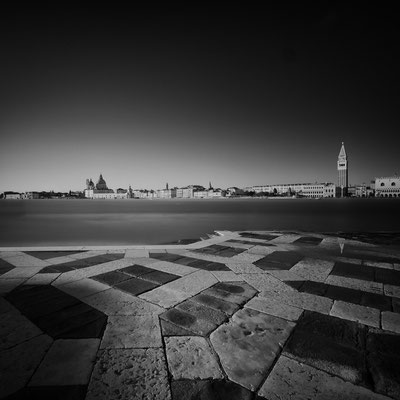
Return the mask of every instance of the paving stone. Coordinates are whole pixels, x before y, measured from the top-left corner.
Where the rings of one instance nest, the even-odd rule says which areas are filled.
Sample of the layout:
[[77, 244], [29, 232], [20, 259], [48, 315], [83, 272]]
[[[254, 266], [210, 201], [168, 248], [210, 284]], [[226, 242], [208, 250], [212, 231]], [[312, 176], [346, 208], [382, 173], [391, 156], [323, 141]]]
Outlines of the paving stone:
[[46, 260], [59, 257], [72, 255], [73, 254], [82, 253], [82, 251], [25, 251], [24, 253], [40, 259], [42, 260]]
[[94, 276], [90, 279], [93, 279], [111, 286], [115, 285], [126, 280], [131, 279], [131, 276], [117, 271], [111, 271], [106, 273], [105, 273]]
[[170, 289], [164, 285], [165, 286], [158, 287], [154, 289], [143, 294], [139, 295], [140, 298], [154, 304], [156, 304], [164, 308], [168, 308], [172, 307], [181, 302], [191, 297], [191, 294], [172, 289]]
[[146, 316], [112, 316], [108, 318], [108, 322], [100, 346], [101, 349], [108, 348], [140, 348], [161, 347], [161, 339], [160, 328], [157, 316], [148, 315]]
[[376, 268], [375, 271], [375, 280], [382, 283], [387, 284], [395, 285], [396, 286], [400, 286], [400, 272], [392, 270]]
[[319, 259], [305, 258], [293, 266], [290, 271], [295, 273], [299, 276], [306, 280], [314, 281], [319, 282], [324, 282], [329, 275], [332, 270], [334, 263], [333, 262]]
[[217, 328], [217, 325], [209, 321], [202, 319], [200, 319], [193, 315], [179, 309], [173, 308], [160, 315], [160, 318], [202, 336], [208, 335], [209, 333]]
[[394, 268], [392, 263], [379, 262], [375, 261], [363, 260], [363, 265], [371, 266], [372, 267], [388, 269], [392, 269]]
[[227, 292], [231, 294], [238, 295], [242, 296], [246, 298], [250, 298], [254, 296], [257, 292], [254, 288], [247, 283], [242, 281], [243, 282], [224, 282], [218, 283], [213, 287], [216, 289]]
[[[254, 248], [252, 248], [247, 251], [233, 257], [229, 260], [229, 264], [238, 263], [252, 263], [256, 261], [257, 261], [265, 256], [265, 252], [261, 253], [257, 252], [257, 253], [252, 252], [254, 253], [249, 252]], [[261, 246], [257, 248], [262, 248]], [[270, 252], [272, 251], [271, 249]]]
[[2, 398], [15, 392], [25, 386], [38, 366], [46, 352], [53, 342], [49, 336], [45, 335], [41, 335], [33, 338], [9, 349], [4, 351], [2, 351], [0, 359], [0, 371], [2, 372], [0, 376], [0, 397]]
[[86, 400], [100, 399], [115, 400], [141, 399], [164, 400], [170, 400], [171, 396], [168, 382], [168, 378], [164, 353], [162, 349], [155, 349], [109, 349], [102, 351], [96, 363], [88, 389]]
[[[290, 270], [282, 269], [284, 270], [273, 269], [275, 270], [269, 270], [265, 272], [281, 281], [302, 281], [305, 279]], [[262, 272], [262, 270], [259, 271]]]
[[149, 257], [149, 251], [144, 249], [137, 249], [135, 250], [126, 250], [125, 254], [125, 258], [134, 258], [145, 257]]
[[332, 285], [326, 285], [327, 289], [326, 290], [325, 296], [333, 300], [339, 300], [356, 304], [361, 304], [361, 297], [364, 292], [359, 290], [352, 289], [344, 287]]
[[330, 315], [349, 320], [359, 322], [363, 324], [375, 327], [379, 327], [380, 323], [380, 314], [379, 310], [350, 303], [341, 301], [335, 301], [331, 310]]
[[85, 399], [87, 387], [84, 385], [74, 385], [70, 386], [46, 386], [30, 387], [26, 387], [11, 396], [7, 397], [7, 400], [37, 400], [35, 399], [46, 400], [54, 399], [61, 400], [83, 400]]
[[138, 277], [145, 274], [156, 271], [154, 269], [150, 268], [140, 265], [135, 264], [121, 269], [120, 271], [126, 274], [128, 274], [135, 277]]
[[333, 377], [325, 372], [319, 370], [286, 357], [281, 356], [274, 367], [272, 371], [258, 393], [261, 396], [270, 400], [291, 400], [295, 399], [304, 400], [350, 399], [355, 400], [384, 400], [387, 398], [375, 393], [374, 393], [363, 387], [354, 385], [339, 378]]
[[245, 297], [237, 294], [230, 293], [226, 291], [217, 289], [218, 288], [212, 287], [202, 292], [203, 294], [214, 297], [219, 298], [228, 302], [233, 303], [239, 305], [243, 305], [249, 299]]
[[217, 280], [221, 282], [225, 282], [242, 281], [242, 278], [231, 271], [212, 271], [212, 273]]
[[61, 339], [54, 342], [29, 383], [30, 386], [72, 385], [86, 385], [89, 381], [100, 340], [98, 339], [67, 339], [65, 340]]
[[303, 292], [320, 296], [325, 296], [331, 298], [330, 296], [326, 294], [327, 290], [331, 287], [330, 286], [320, 282], [308, 281], [307, 281], [303, 283], [303, 285], [298, 290], [301, 292]]
[[225, 380], [180, 380], [178, 381], [172, 381], [171, 386], [172, 396], [174, 400], [193, 400], [197, 399], [212, 400], [253, 400], [253, 393], [246, 389], [232, 382]]
[[166, 353], [169, 369], [174, 379], [192, 379], [223, 378], [222, 372], [218, 364], [217, 360], [205, 338], [194, 336], [187, 336], [183, 337], [165, 337]]
[[205, 320], [217, 325], [219, 325], [227, 319], [227, 315], [220, 311], [215, 310], [206, 306], [190, 300], [186, 300], [186, 301], [176, 306], [176, 309], [178, 309], [188, 313], [194, 316], [198, 319]]
[[10, 348], [32, 338], [40, 335], [43, 333], [40, 329], [14, 308], [10, 306], [9, 310], [1, 314], [0, 323], [0, 351], [6, 349]]
[[179, 278], [180, 276], [160, 271], [154, 271], [143, 275], [139, 278], [149, 281], [153, 282], [160, 285], [167, 283]]
[[151, 268], [156, 270], [165, 272], [180, 276], [184, 276], [190, 274], [197, 271], [197, 270], [198, 269], [187, 266], [164, 261], [158, 261], [158, 262], [151, 264]]
[[238, 263], [234, 263], [228, 262], [230, 263], [226, 263], [227, 267], [233, 271], [235, 273], [254, 273], [258, 274], [260, 273], [260, 269], [256, 267], [251, 263], [249, 262], [245, 263], [245, 262]]
[[215, 310], [221, 311], [227, 314], [227, 315], [231, 315], [238, 310], [239, 306], [237, 304], [226, 301], [220, 298], [208, 295], [203, 292], [191, 298], [192, 301], [202, 304], [206, 306]]
[[263, 313], [281, 318], [291, 321], [297, 321], [303, 311], [301, 308], [293, 307], [283, 303], [276, 300], [266, 298], [258, 297], [254, 297], [244, 306]]
[[31, 285], [47, 285], [52, 283], [60, 274], [58, 273], [38, 273], [26, 281], [26, 284]]
[[138, 315], [159, 314], [164, 311], [164, 309], [154, 304], [152, 304], [142, 299], [128, 294], [116, 289], [112, 288], [84, 298], [81, 300], [109, 316], [114, 315]]
[[400, 315], [400, 299], [395, 297], [390, 298], [392, 299], [392, 308], [395, 313], [399, 313]]
[[400, 334], [400, 314], [388, 311], [383, 311], [382, 314], [382, 329], [398, 333]]
[[13, 256], [9, 258], [6, 258], [5, 262], [6, 261], [16, 267], [44, 267], [49, 265], [49, 263], [47, 262], [34, 257], [27, 254], [22, 253], [19, 255]]
[[392, 307], [392, 302], [390, 297], [379, 294], [362, 292], [361, 299], [361, 305], [373, 308], [376, 308], [382, 311], [391, 311]]
[[2, 279], [28, 279], [37, 274], [42, 268], [43, 267], [17, 267], [1, 275]]
[[174, 324], [169, 321], [161, 319], [160, 320], [160, 321], [162, 336], [191, 336], [196, 335], [196, 334], [188, 330]]
[[374, 281], [375, 269], [371, 267], [363, 265], [356, 265], [348, 263], [336, 262], [333, 268], [331, 273], [332, 275], [369, 281]]
[[384, 355], [374, 352], [368, 354], [367, 357], [368, 366], [374, 383], [374, 388], [376, 392], [386, 395], [397, 400], [400, 399], [400, 381], [399, 358], [394, 356], [394, 354], [390, 355], [386, 354]]
[[27, 279], [22, 278], [14, 279], [1, 279], [0, 277], [0, 295], [2, 295], [6, 294], [10, 292], [14, 289], [23, 284], [26, 280]]
[[395, 356], [400, 359], [400, 335], [392, 332], [390, 332], [375, 328], [369, 328], [367, 336], [367, 352], [372, 354], [373, 353], [377, 353], [382, 356], [386, 355], [391, 356]]
[[336, 286], [346, 287], [352, 289], [369, 292], [372, 293], [383, 294], [383, 284], [378, 282], [368, 281], [358, 279], [350, 278], [339, 276], [330, 275], [324, 283]]
[[254, 288], [259, 291], [270, 291], [279, 294], [283, 292], [287, 292], [293, 294], [297, 292], [287, 285], [278, 279], [269, 274], [241, 274], [241, 278]]
[[384, 293], [386, 296], [390, 296], [400, 298], [400, 287], [388, 284], [385, 284], [384, 287]]
[[100, 282], [96, 281], [92, 279], [85, 278], [83, 279], [66, 284], [57, 286], [58, 289], [66, 293], [79, 299], [82, 299], [86, 297], [109, 289], [109, 286]]
[[158, 284], [151, 282], [138, 278], [132, 278], [131, 276], [131, 279], [123, 281], [120, 283], [114, 285], [114, 288], [121, 290], [128, 293], [132, 295], [138, 295], [153, 289], [159, 286]]
[[297, 244], [316, 245], [320, 244], [322, 240], [322, 238], [315, 237], [311, 236], [303, 236], [301, 237], [293, 242], [293, 243], [297, 245]]
[[234, 314], [230, 322], [221, 326], [214, 332], [210, 336], [211, 343], [218, 355], [225, 372], [230, 380], [239, 384], [250, 390], [254, 391], [261, 383], [264, 379], [267, 372], [271, 367], [294, 326], [294, 324], [283, 319], [264, 314], [254, 310], [248, 309], [243, 309]]

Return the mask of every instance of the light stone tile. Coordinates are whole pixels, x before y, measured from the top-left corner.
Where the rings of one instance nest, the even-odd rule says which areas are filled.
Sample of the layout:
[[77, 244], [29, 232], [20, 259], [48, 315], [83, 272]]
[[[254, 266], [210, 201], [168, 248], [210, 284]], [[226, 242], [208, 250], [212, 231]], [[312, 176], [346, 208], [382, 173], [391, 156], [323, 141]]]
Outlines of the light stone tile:
[[29, 386], [54, 386], [77, 385], [84, 385], [88, 384], [99, 345], [100, 339], [91, 339], [61, 339], [55, 341], [37, 370], [30, 381]]
[[134, 258], [149, 257], [149, 251], [144, 249], [139, 249], [135, 250], [127, 250], [125, 253], [125, 258]]
[[91, 378], [87, 393], [86, 400], [93, 400], [104, 399], [111, 400], [134, 399], [171, 400], [166, 363], [163, 349], [149, 348], [151, 349], [108, 349], [100, 352]]
[[225, 262], [229, 261], [232, 259], [229, 257], [222, 257], [204, 253], [188, 251], [189, 252], [187, 252], [183, 254], [184, 256], [207, 261], [220, 263], [225, 264]]
[[107, 290], [100, 292], [90, 296], [84, 297], [81, 300], [109, 316], [116, 315], [135, 315], [135, 316], [152, 314], [157, 315], [165, 311], [165, 309], [154, 304], [152, 304], [140, 298], [128, 294], [112, 288]]
[[221, 282], [225, 282], [242, 281], [242, 278], [231, 271], [211, 271], [212, 275], [219, 281]]
[[105, 250], [91, 250], [74, 254], [70, 254], [69, 257], [75, 260], [79, 260], [96, 256], [105, 254], [107, 253], [107, 249], [103, 249]]
[[321, 400], [332, 399], [373, 400], [389, 400], [386, 396], [379, 395], [363, 387], [354, 385], [344, 381], [337, 377], [332, 376], [322, 371], [284, 356], [281, 356], [278, 360], [273, 369], [257, 394], [270, 400]]
[[26, 385], [40, 363], [46, 352], [53, 342], [53, 341], [48, 335], [42, 335], [33, 338], [9, 349], [4, 351], [2, 351], [0, 359], [0, 398], [4, 398], [22, 388]]
[[1, 314], [0, 323], [0, 351], [10, 348], [43, 333], [40, 329], [18, 311], [14, 308], [10, 307], [9, 311]]
[[386, 284], [384, 286], [384, 294], [387, 296], [396, 297], [400, 298], [400, 287], [392, 285]]
[[268, 273], [269, 274], [274, 277], [282, 281], [302, 281], [305, 279], [291, 270], [269, 270]]
[[253, 263], [259, 260], [265, 256], [266, 255], [260, 254], [252, 254], [248, 252], [244, 252], [230, 258], [229, 260], [229, 264], [237, 263], [241, 264], [242, 263]]
[[160, 306], [164, 308], [170, 308], [193, 296], [187, 293], [169, 289], [164, 286], [161, 286], [145, 293], [138, 297], [149, 302]]
[[46, 260], [49, 264], [53, 265], [57, 265], [74, 261], [76, 261], [76, 259], [69, 256], [61, 256], [52, 258]]
[[387, 269], [393, 269], [394, 267], [392, 263], [380, 262], [365, 260], [363, 260], [363, 265], [380, 268]]
[[301, 235], [289, 234], [284, 234], [282, 235], [269, 241], [269, 243], [274, 244], [288, 244], [292, 243], [298, 239], [301, 238]]
[[43, 267], [51, 265], [46, 261], [42, 260], [27, 254], [23, 253], [23, 254], [16, 256], [10, 257], [5, 260], [16, 267]]
[[361, 259], [352, 258], [339, 256], [340, 257], [334, 257], [334, 259], [333, 260], [338, 262], [349, 263], [354, 264], [361, 265], [362, 261]]
[[400, 271], [400, 263], [394, 263], [393, 266], [396, 271]]
[[338, 317], [344, 319], [357, 322], [374, 327], [379, 328], [380, 322], [380, 311], [376, 309], [359, 305], [354, 304], [341, 301], [335, 301], [331, 311], [330, 315]]
[[163, 285], [163, 287], [172, 290], [190, 294], [193, 296], [204, 290], [217, 283], [218, 281], [210, 272], [201, 270], [195, 272]]
[[280, 280], [268, 273], [262, 273], [260, 274], [240, 274], [243, 280], [252, 286], [259, 291], [271, 291], [279, 294], [283, 292], [293, 293], [298, 291], [296, 291]]
[[41, 273], [43, 274], [38, 273], [26, 281], [25, 284], [30, 285], [47, 285], [52, 283], [60, 274], [61, 273]]
[[20, 251], [1, 251], [0, 254], [0, 258], [4, 259], [5, 260], [9, 258], [17, 256], [21, 256], [25, 254], [24, 253]]
[[233, 263], [229, 262], [225, 264], [225, 265], [234, 272], [237, 273], [248, 273], [246, 274], [254, 273], [259, 274], [263, 272], [261, 269], [253, 265], [252, 263], [248, 262], [243, 262]]
[[43, 267], [16, 267], [0, 276], [3, 279], [28, 279], [30, 278], [39, 272], [42, 268]]
[[150, 266], [155, 263], [158, 262], [159, 262], [159, 260], [146, 257], [141, 257], [137, 258], [133, 258], [132, 261], [135, 265], [136, 264], [143, 266]]
[[272, 253], [278, 250], [277, 247], [273, 246], [269, 247], [270, 246], [255, 246], [246, 251], [247, 254], [262, 255], [263, 257]]
[[322, 314], [329, 314], [333, 304], [332, 300], [327, 298], [312, 294], [304, 293], [299, 293], [299, 298], [295, 298], [290, 304], [294, 306], [300, 307], [306, 310], [318, 312]]
[[187, 249], [171, 249], [166, 251], [168, 252], [166, 253], [173, 254], [182, 255], [187, 252]]
[[330, 275], [326, 280], [325, 283], [328, 284], [352, 289], [359, 290], [372, 293], [383, 294], [383, 284], [381, 283], [350, 278], [339, 276]]
[[0, 294], [4, 294], [8, 293], [14, 289], [15, 288], [22, 284], [27, 280], [25, 279], [20, 279], [22, 278], [14, 279], [1, 279], [0, 277]]
[[253, 247], [255, 244], [234, 243], [232, 243], [224, 242], [223, 245], [228, 247], [240, 249], [245, 249], [247, 250]]
[[110, 316], [100, 345], [100, 349], [109, 348], [142, 348], [161, 347], [162, 345], [159, 320], [157, 315], [148, 315], [144, 316]]
[[196, 336], [182, 336], [178, 337], [166, 337], [165, 340], [167, 358], [170, 372], [175, 380], [184, 379], [221, 379], [224, 377], [216, 358], [205, 338]]
[[110, 289], [110, 286], [107, 285], [89, 278], [83, 278], [83, 279], [66, 284], [58, 286], [58, 290], [59, 289], [72, 296], [79, 299], [82, 299], [88, 296]]
[[150, 268], [160, 271], [169, 273], [181, 276], [184, 276], [192, 273], [197, 271], [198, 269], [187, 266], [165, 261], [159, 261], [150, 265]]
[[264, 313], [285, 319], [291, 321], [297, 321], [302, 313], [303, 311], [302, 309], [285, 304], [280, 301], [268, 298], [254, 297], [244, 306]]
[[387, 311], [383, 311], [381, 315], [382, 321], [382, 329], [398, 333], [400, 334], [400, 314], [392, 312]]
[[87, 277], [88, 275], [87, 271], [83, 270], [85, 269], [79, 269], [81, 270], [77, 270], [69, 271], [58, 276], [52, 283], [52, 285], [57, 287], [63, 285], [68, 284], [72, 282], [80, 280]]
[[332, 270], [334, 266], [334, 262], [327, 261], [319, 259], [309, 258], [305, 258], [293, 266], [290, 270], [305, 280], [308, 280], [318, 282], [324, 282], [329, 275]]

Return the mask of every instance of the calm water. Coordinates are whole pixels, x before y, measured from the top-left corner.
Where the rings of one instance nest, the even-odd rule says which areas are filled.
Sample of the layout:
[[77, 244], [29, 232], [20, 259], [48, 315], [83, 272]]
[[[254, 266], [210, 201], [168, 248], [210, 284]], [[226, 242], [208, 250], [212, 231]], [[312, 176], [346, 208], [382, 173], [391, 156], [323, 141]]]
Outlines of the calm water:
[[326, 232], [331, 231], [400, 231], [400, 199], [324, 199], [320, 200], [302, 199], [251, 199], [181, 200], [170, 200], [0, 200], [0, 246], [81, 245], [123, 245], [168, 243], [181, 239], [198, 238], [216, 230], [296, 230]]

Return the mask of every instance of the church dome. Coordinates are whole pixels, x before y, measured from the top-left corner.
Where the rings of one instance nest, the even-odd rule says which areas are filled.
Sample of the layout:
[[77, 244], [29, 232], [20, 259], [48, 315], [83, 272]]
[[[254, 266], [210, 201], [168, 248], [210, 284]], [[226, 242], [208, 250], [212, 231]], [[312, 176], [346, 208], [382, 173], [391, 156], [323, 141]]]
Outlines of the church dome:
[[108, 190], [108, 188], [105, 181], [102, 176], [102, 174], [101, 173], [98, 181], [96, 185], [96, 189], [99, 190]]

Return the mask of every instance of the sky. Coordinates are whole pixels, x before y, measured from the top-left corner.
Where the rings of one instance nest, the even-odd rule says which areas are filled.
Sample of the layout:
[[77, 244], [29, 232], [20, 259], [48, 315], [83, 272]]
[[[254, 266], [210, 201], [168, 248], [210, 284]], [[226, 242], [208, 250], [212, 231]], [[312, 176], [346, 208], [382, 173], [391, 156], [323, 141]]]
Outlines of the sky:
[[399, 27], [395, 11], [387, 5], [374, 7], [350, 2], [342, 4], [286, 2], [261, 8], [230, 5], [222, 7], [127, 7], [119, 5], [76, 7], [70, 3], [56, 2], [51, 8], [5, 8], [0, 17], [0, 191], [52, 190], [57, 191], [84, 190], [87, 177], [97, 181], [101, 172], [110, 188], [154, 189], [195, 184], [225, 188], [267, 184], [337, 181], [336, 161], [343, 141], [349, 158], [349, 180], [351, 184], [368, 183], [377, 176], [391, 176], [400, 172], [398, 151], [400, 91], [399, 70]]

